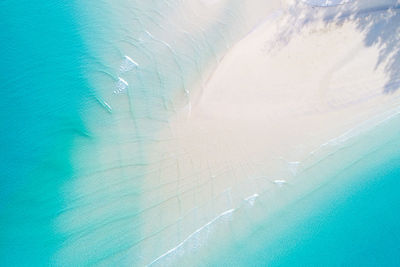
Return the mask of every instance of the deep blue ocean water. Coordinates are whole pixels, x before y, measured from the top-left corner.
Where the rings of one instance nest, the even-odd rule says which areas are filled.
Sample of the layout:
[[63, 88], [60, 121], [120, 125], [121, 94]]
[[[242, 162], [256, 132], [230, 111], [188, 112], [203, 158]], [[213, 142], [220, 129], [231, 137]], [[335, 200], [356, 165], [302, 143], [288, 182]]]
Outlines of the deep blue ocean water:
[[[56, 231], [54, 221], [67, 205], [61, 194], [64, 184], [73, 179], [74, 171], [71, 160], [74, 139], [88, 135], [83, 117], [88, 102], [95, 102], [95, 89], [87, 78], [93, 67], [88, 61], [94, 53], [87, 45], [87, 37], [83, 36], [82, 21], [86, 19], [74, 2], [43, 2], [22, 1], [17, 3], [7, 0], [0, 2], [0, 53], [1, 83], [0, 124], [0, 266], [50, 266], [55, 254], [64, 246], [69, 237], [67, 232]], [[338, 170], [330, 182], [285, 209], [257, 229], [254, 234], [221, 247], [216, 247], [209, 259], [203, 259], [207, 265], [218, 266], [400, 266], [400, 252], [400, 195], [398, 191], [400, 184], [400, 170], [399, 121], [394, 119], [380, 131], [376, 131], [368, 138], [360, 139], [358, 146], [347, 148], [347, 158], [360, 159], [355, 163]], [[66, 263], [79, 261], [101, 263], [101, 255], [94, 262], [86, 259], [90, 252], [80, 251], [73, 260], [64, 259]], [[326, 175], [322, 170], [337, 165], [328, 160], [319, 166], [322, 175]], [[371, 139], [375, 142], [371, 152], [359, 148], [371, 145]], [[105, 38], [98, 40], [99, 46], [103, 45]]]

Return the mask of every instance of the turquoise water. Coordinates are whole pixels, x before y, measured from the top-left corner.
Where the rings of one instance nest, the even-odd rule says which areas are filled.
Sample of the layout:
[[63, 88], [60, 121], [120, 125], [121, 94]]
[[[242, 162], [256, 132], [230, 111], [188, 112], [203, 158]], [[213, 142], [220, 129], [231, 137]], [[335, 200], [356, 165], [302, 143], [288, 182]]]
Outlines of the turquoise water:
[[[152, 133], [165, 125], [164, 119], [174, 112], [170, 102], [174, 95], [184, 92], [185, 86], [196, 80], [207, 79], [201, 75], [206, 69], [219, 61], [224, 51], [257, 23], [257, 19], [241, 28], [239, 12], [241, 1], [232, 1], [232, 5], [221, 15], [222, 19], [211, 26], [200, 36], [190, 36], [172, 20], [165, 27], [177, 33], [169, 39], [172, 49], [144, 31], [162, 37], [164, 28], [160, 29], [157, 23], [173, 13], [175, 1], [119, 2], [57, 3], [24, 1], [17, 3], [3, 0], [0, 4], [1, 77], [0, 132], [0, 266], [32, 266], [139, 265], [137, 258], [146, 257], [147, 262], [165, 250], [165, 245], [154, 243], [154, 254], [142, 255], [137, 245], [142, 242], [143, 223], [137, 213], [146, 203], [141, 203], [144, 190], [140, 187], [145, 169], [129, 164], [146, 165], [145, 144], [152, 141]], [[328, 159], [313, 169], [318, 175], [335, 178], [311, 194], [303, 197], [263, 224], [256, 226], [252, 235], [240, 235], [229, 243], [211, 243], [195, 264], [215, 266], [262, 266], [266, 264], [279, 266], [374, 265], [394, 266], [399, 264], [399, 215], [400, 197], [397, 193], [400, 170], [399, 161], [398, 120], [391, 120], [388, 126], [374, 132], [332, 159]], [[126, 54], [138, 62], [142, 70], [122, 73], [120, 67]], [[121, 75], [130, 85], [122, 96], [113, 94]], [[124, 148], [136, 153], [124, 153]], [[103, 173], [102, 169], [115, 172]], [[347, 158], [342, 162], [344, 152]]]
[[72, 4], [62, 3], [21, 1], [17, 4], [10, 1], [2, 1], [0, 5], [1, 29], [0, 33], [1, 47], [1, 92], [0, 119], [1, 123], [0, 140], [1, 153], [0, 178], [1, 182], [0, 199], [0, 266], [43, 266], [50, 261], [51, 256], [65, 238], [54, 234], [52, 218], [56, 217], [62, 207], [59, 192], [60, 186], [71, 177], [70, 153], [73, 138], [85, 131], [80, 118], [81, 106], [90, 94], [90, 89], [83, 75], [83, 60], [86, 55], [86, 49], [77, 30], [76, 15]]
[[[400, 232], [398, 227], [400, 219], [398, 211], [400, 206], [400, 197], [398, 193], [400, 172], [400, 144], [398, 130], [400, 119], [396, 118], [354, 141], [302, 174], [302, 178], [321, 176], [330, 177], [329, 181], [311, 192], [301, 196], [258, 227], [249, 235], [231, 240], [230, 245], [226, 246], [205, 261], [204, 266], [349, 266], [398, 266], [400, 262], [400, 247], [398, 243]], [[336, 168], [331, 167], [336, 164]]]

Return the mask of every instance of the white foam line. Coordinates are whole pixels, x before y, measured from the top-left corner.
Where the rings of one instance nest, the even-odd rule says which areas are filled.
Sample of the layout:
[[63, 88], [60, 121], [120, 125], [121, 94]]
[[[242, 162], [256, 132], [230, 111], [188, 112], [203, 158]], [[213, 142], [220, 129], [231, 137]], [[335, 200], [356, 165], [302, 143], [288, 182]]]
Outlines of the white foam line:
[[257, 198], [259, 196], [256, 192], [256, 194], [254, 194], [246, 198], [245, 197], [245, 201], [247, 201]]
[[132, 62], [137, 68], [139, 65], [139, 64], [131, 58], [129, 56], [125, 55], [124, 57], [129, 61]]
[[111, 112], [112, 108], [107, 102], [103, 101], [104, 104]]
[[380, 114], [368, 120], [361, 123], [345, 132], [337, 137], [331, 139], [321, 145], [316, 149], [314, 151], [310, 152], [310, 154], [314, 154], [318, 152], [327, 146], [331, 146], [344, 143], [350, 139], [354, 138], [354, 137], [371, 130], [400, 114], [400, 110], [399, 108], [395, 108], [394, 110], [384, 113], [389, 113], [386, 117], [381, 120], [375, 121], [378, 118], [383, 116], [383, 114]]
[[119, 77], [119, 81], [120, 81], [126, 85], [127, 86], [128, 86], [128, 82], [123, 79], [124, 78]]
[[231, 213], [236, 209], [230, 209], [228, 210], [223, 212], [216, 217], [215, 218], [192, 233], [180, 243], [175, 247], [166, 252], [154, 260], [149, 264], [146, 266], [150, 266], [166, 256], [176, 250], [182, 246], [196, 234], [198, 233], [208, 226], [212, 224], [220, 218], [227, 214]]
[[254, 205], [256, 200], [259, 196], [257, 193], [254, 194], [244, 199], [246, 201], [252, 206]]
[[281, 186], [281, 185], [286, 184], [287, 184], [286, 180], [280, 179], [278, 180], [274, 180], [274, 183]]

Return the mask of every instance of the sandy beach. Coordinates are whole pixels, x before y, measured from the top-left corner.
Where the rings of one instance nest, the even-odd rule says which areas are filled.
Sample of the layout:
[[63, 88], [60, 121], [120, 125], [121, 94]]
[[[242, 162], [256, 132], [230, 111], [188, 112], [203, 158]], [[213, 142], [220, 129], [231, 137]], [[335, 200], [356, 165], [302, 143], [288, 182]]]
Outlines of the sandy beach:
[[[298, 174], [319, 159], [353, 137], [374, 127], [391, 115], [398, 113], [399, 94], [384, 92], [389, 78], [385, 67], [391, 61], [389, 57], [382, 61], [380, 43], [367, 45], [365, 39], [369, 29], [360, 30], [360, 20], [376, 21], [389, 19], [388, 27], [395, 27], [399, 19], [399, 15], [389, 15], [387, 9], [370, 12], [373, 4], [356, 8], [360, 13], [359, 21], [346, 15], [340, 18], [331, 18], [330, 11], [320, 10], [304, 5], [277, 10], [275, 14], [230, 49], [212, 74], [205, 86], [197, 89], [191, 96], [189, 104], [170, 119], [169, 127], [158, 135], [156, 146], [149, 148], [154, 154], [150, 158], [157, 158], [159, 173], [146, 179], [151, 191], [144, 202], [151, 203], [150, 199], [158, 199], [164, 208], [157, 207], [158, 220], [150, 219], [146, 229], [163, 229], [151, 239], [168, 238], [170, 244], [164, 255], [153, 263], [162, 263], [164, 258], [176, 254], [192, 234], [226, 212], [237, 209], [250, 200], [254, 204], [260, 194], [273, 194], [280, 205], [294, 200], [298, 195], [278, 192], [285, 186], [303, 183], [305, 190], [310, 190], [325, 182], [322, 176], [320, 180], [304, 181], [295, 180]], [[302, 20], [311, 9], [315, 14], [307, 21]], [[342, 13], [354, 12], [351, 7], [342, 8]]]

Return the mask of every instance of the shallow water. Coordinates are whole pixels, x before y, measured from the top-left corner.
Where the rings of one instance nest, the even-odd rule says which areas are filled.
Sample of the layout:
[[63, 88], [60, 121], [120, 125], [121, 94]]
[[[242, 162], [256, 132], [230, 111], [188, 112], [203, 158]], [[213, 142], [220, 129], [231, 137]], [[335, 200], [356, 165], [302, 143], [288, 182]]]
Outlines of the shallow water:
[[[143, 179], [161, 171], [154, 162], [163, 158], [150, 158], [152, 144], [163, 141], [155, 139], [157, 132], [168, 127], [168, 118], [176, 113], [176, 109], [185, 107], [190, 114], [189, 95], [195, 92], [193, 84], [201, 88], [226, 51], [261, 22], [272, 9], [266, 3], [249, 17], [240, 1], [230, 1], [228, 6], [211, 13], [206, 9], [219, 1], [207, 1], [206, 7], [196, 2], [184, 5], [179, 1], [101, 1], [58, 3], [36, 3], [24, 1], [17, 4], [7, 1], [0, 2], [1, 32], [1, 92], [0, 119], [2, 125], [0, 135], [0, 266], [75, 266], [98, 265], [140, 266], [150, 263], [164, 265], [180, 262], [185, 265], [236, 266], [291, 265], [395, 265], [399, 264], [397, 243], [399, 234], [396, 226], [400, 220], [396, 213], [400, 200], [396, 193], [398, 184], [398, 119], [394, 118], [370, 134], [353, 137], [358, 141], [317, 164], [300, 175], [307, 180], [307, 175], [329, 177], [328, 183], [310, 194], [303, 195], [302, 186], [289, 187], [284, 180], [275, 180], [281, 195], [293, 195], [292, 203], [271, 217], [263, 217], [263, 210], [274, 203], [274, 196], [254, 194], [248, 197], [237, 211], [230, 208], [225, 195], [220, 196], [224, 212], [208, 215], [183, 226], [169, 215], [159, 213], [164, 207], [147, 192], [153, 191]], [[162, 220], [159, 230], [149, 227], [151, 220]], [[163, 228], [176, 227], [176, 234], [164, 233]]]
[[[303, 183], [307, 183], [306, 179], [318, 179], [318, 176], [330, 177], [327, 182], [307, 194], [298, 196], [293, 202], [259, 225], [251, 234], [232, 239], [230, 244], [221, 249], [210, 247], [211, 254], [205, 262], [204, 266], [282, 266], [396, 266], [400, 263], [398, 239], [400, 234], [397, 226], [400, 219], [398, 212], [400, 201], [397, 190], [399, 185], [399, 140], [398, 129], [399, 117], [359, 137], [351, 145], [346, 144], [344, 148], [328, 157], [302, 174]], [[246, 212], [246, 217], [238, 215], [238, 220], [253, 220]], [[259, 205], [268, 205], [270, 199]], [[290, 195], [290, 189], [282, 193]], [[232, 224], [234, 232], [236, 226]]]

